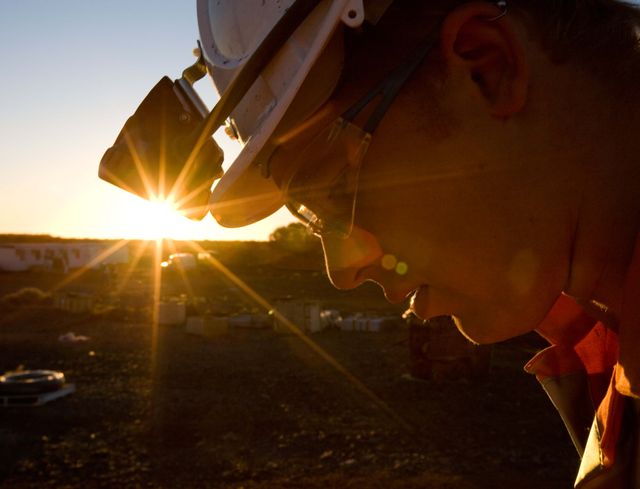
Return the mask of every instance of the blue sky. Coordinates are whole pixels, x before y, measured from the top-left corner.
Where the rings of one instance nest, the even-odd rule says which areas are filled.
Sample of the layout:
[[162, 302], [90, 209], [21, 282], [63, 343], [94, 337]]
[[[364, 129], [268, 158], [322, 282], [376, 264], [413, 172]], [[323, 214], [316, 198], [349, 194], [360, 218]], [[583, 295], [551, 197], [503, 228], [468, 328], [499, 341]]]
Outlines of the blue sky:
[[[159, 232], [158, 213], [143, 201], [98, 179], [97, 170], [101, 156], [112, 143], [127, 118], [154, 84], [165, 74], [176, 79], [183, 69], [194, 61], [192, 52], [198, 38], [195, 0], [119, 0], [99, 1], [77, 0], [0, 0], [0, 59], [2, 70], [0, 81], [0, 165], [2, 172], [2, 191], [0, 195], [0, 233], [45, 233], [70, 237], [146, 237]], [[290, 220], [284, 212], [280, 217], [239, 230], [222, 229], [208, 216], [203, 223], [193, 224], [182, 218], [167, 218], [169, 231], [181, 230], [176, 236], [198, 239], [267, 239], [269, 232]], [[216, 97], [207, 79], [197, 84], [208, 104], [212, 104]]]

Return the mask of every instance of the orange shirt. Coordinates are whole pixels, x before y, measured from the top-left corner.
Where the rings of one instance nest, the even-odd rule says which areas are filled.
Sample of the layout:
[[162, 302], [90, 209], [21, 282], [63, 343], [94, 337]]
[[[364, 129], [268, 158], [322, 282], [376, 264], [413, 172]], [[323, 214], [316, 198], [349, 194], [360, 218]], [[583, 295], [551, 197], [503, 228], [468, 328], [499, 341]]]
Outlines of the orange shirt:
[[[640, 462], [634, 455], [640, 432], [633, 410], [638, 411], [640, 395], [640, 240], [638, 238], [626, 281], [618, 330], [606, 326], [586, 313], [584, 309], [570, 297], [562, 295], [537, 330], [553, 345], [540, 352], [526, 365], [525, 370], [536, 375], [560, 413], [582, 458], [581, 468], [575, 487], [627, 487]], [[621, 478], [600, 483], [596, 479], [604, 480], [623, 466], [626, 475], [616, 475]], [[623, 441], [633, 446], [621, 449]], [[587, 418], [592, 418], [591, 426], [585, 426]], [[622, 460], [625, 456], [634, 460]], [[619, 479], [624, 485], [616, 485]]]

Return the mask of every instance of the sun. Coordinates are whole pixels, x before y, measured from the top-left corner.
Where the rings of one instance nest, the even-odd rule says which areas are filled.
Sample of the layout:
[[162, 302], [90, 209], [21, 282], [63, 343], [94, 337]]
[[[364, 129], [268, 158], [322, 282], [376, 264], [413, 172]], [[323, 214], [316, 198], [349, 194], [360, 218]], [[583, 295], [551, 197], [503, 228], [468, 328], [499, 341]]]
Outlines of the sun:
[[169, 239], [184, 240], [194, 239], [199, 230], [199, 223], [190, 220], [179, 212], [173, 201], [157, 198], [149, 201], [136, 197], [128, 208], [123, 218], [127, 220], [128, 237], [136, 239], [153, 240]]

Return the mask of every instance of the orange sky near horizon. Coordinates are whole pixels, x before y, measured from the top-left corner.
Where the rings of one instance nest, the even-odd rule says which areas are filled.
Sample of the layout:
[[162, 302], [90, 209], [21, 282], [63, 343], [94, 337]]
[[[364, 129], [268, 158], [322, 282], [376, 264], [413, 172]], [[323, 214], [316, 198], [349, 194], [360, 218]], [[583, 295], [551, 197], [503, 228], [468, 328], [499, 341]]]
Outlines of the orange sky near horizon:
[[[222, 228], [209, 216], [197, 223], [170, 212], [161, 205], [153, 205], [98, 178], [98, 165], [106, 149], [112, 145], [122, 126], [151, 88], [165, 75], [175, 79], [194, 59], [192, 52], [198, 38], [198, 32], [195, 3], [158, 0], [152, 3], [115, 0], [108, 2], [87, 2], [83, 0], [31, 0], [27, 2], [0, 2], [0, 62], [4, 69], [0, 82], [0, 166], [4, 178], [0, 196], [0, 234], [46, 234], [67, 238], [154, 239], [158, 237], [200, 240], [266, 240], [273, 229], [294, 220], [286, 211], [254, 225], [239, 229]], [[217, 98], [209, 79], [197, 83], [197, 89], [210, 108]], [[220, 143], [228, 157], [239, 150], [238, 144], [220, 139]]]

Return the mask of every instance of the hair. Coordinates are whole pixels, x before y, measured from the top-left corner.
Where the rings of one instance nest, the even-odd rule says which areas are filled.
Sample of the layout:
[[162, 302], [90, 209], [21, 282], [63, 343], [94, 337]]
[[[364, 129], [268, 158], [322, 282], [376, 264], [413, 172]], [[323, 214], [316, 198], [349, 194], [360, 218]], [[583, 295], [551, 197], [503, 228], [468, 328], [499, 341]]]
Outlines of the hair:
[[619, 71], [622, 66], [636, 65], [639, 45], [640, 23], [640, 11], [636, 6], [616, 0], [508, 0], [509, 6], [523, 21], [531, 33], [549, 55], [551, 60], [559, 63], [572, 62], [599, 76], [612, 77], [612, 67]]
[[[635, 5], [617, 0], [507, 0], [507, 15], [516, 16], [553, 62], [562, 63], [573, 63], [603, 78], [624, 76], [639, 65], [640, 9]], [[378, 25], [372, 29], [374, 41], [394, 45], [389, 49], [401, 52], [406, 49], [401, 46], [415, 44], [431, 25], [435, 25], [451, 11], [469, 0], [395, 0]]]
[[[601, 94], [610, 94], [611, 106], [615, 105], [617, 110], [632, 110], [635, 105], [628, 102], [637, 96], [637, 88], [640, 76], [640, 8], [617, 0], [507, 0], [507, 14], [523, 25], [533, 42], [537, 43], [552, 63], [567, 64], [576, 72], [589, 76], [604, 89]], [[387, 74], [415, 51], [416, 47], [430, 35], [437, 37], [439, 25], [449, 12], [470, 0], [395, 0], [376, 25], [366, 25], [354, 32], [348, 28], [345, 33], [345, 61], [337, 94], [345, 87], [372, 88]], [[434, 49], [426, 58], [427, 62], [412, 75], [403, 88], [404, 93], [420, 94], [414, 100], [415, 124], [424, 124], [429, 133], [445, 137], [452, 132], [458, 122], [446, 108], [444, 88], [447, 74], [440, 50]], [[614, 100], [619, 100], [621, 104], [613, 104]]]

